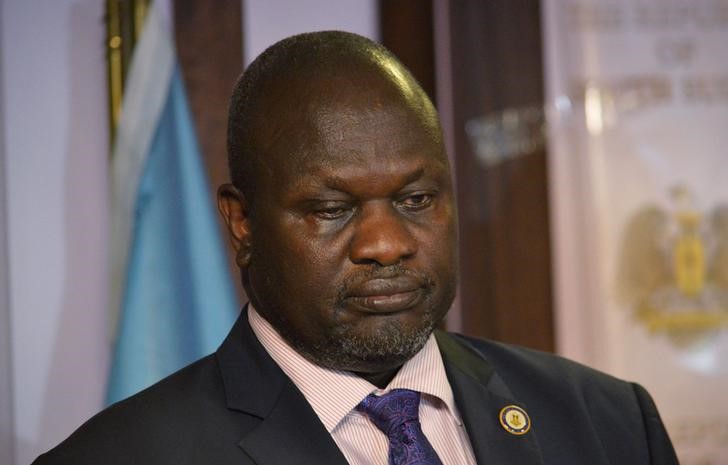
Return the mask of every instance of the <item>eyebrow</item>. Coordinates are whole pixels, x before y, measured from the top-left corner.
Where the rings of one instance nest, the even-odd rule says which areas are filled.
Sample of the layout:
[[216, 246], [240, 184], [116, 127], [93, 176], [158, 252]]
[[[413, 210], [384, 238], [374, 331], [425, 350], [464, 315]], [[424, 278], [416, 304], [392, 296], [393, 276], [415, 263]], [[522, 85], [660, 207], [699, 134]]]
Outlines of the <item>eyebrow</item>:
[[[350, 181], [338, 176], [330, 176], [322, 180], [323, 187], [324, 186], [332, 189], [344, 191]], [[420, 167], [405, 176], [402, 185], [405, 186], [422, 178], [425, 173], [425, 167]]]

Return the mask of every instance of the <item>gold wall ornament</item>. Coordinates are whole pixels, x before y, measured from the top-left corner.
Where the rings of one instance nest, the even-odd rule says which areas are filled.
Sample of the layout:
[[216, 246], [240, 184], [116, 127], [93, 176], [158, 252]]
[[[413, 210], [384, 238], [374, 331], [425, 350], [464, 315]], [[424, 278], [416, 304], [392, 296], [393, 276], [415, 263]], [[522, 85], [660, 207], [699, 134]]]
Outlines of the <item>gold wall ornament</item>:
[[674, 216], [679, 226], [679, 230], [674, 244], [673, 257], [673, 266], [676, 282], [679, 289], [683, 294], [694, 297], [698, 295], [704, 290], [706, 277], [705, 248], [704, 241], [700, 234], [702, 219], [701, 213], [694, 208], [691, 195], [682, 187], [674, 188], [673, 197], [679, 207]]
[[686, 186], [676, 186], [670, 190], [672, 205], [668, 210], [653, 205], [642, 208], [628, 222], [623, 237], [617, 277], [617, 294], [631, 309], [634, 316], [651, 334], [665, 334], [679, 346], [691, 345], [721, 331], [728, 330], [728, 205], [717, 205], [708, 215], [696, 207], [694, 197]]
[[106, 13], [107, 33], [106, 37], [107, 55], [108, 91], [110, 143], [112, 147], [122, 108], [124, 85], [134, 47], [141, 36], [145, 19], [150, 5], [150, 0], [106, 0]]

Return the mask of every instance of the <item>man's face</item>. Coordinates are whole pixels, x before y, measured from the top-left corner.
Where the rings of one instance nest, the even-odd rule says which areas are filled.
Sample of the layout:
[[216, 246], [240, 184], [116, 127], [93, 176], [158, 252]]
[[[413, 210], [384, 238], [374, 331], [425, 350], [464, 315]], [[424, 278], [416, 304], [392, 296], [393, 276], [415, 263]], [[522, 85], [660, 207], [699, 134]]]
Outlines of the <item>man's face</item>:
[[337, 94], [328, 85], [324, 91], [302, 92], [301, 106], [277, 108], [280, 120], [264, 129], [264, 167], [258, 180], [250, 217], [250, 260], [247, 264], [247, 292], [259, 312], [303, 355], [322, 366], [370, 374], [398, 367], [418, 351], [453, 301], [456, 277], [456, 247], [455, 211], [449, 170], [434, 115], [404, 104], [404, 99], [390, 92], [340, 88]]

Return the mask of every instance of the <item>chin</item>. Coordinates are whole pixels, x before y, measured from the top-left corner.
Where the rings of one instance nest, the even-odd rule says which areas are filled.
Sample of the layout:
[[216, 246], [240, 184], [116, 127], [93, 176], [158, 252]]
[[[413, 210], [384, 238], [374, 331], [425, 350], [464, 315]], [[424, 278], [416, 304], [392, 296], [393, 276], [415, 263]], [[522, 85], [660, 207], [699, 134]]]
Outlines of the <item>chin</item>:
[[360, 334], [346, 327], [340, 327], [323, 343], [309, 351], [303, 349], [302, 353], [315, 363], [328, 368], [340, 370], [368, 373], [373, 373], [398, 368], [422, 349], [436, 325], [436, 321], [426, 318], [419, 327], [411, 328], [394, 322], [376, 331], [367, 332]]

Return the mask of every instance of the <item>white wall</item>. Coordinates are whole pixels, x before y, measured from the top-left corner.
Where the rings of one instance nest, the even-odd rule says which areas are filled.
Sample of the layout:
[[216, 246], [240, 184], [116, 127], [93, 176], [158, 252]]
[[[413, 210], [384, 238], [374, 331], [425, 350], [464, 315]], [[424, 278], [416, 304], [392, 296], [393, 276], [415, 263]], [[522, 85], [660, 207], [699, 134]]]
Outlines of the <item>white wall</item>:
[[11, 340], [12, 348], [16, 464], [28, 464], [36, 454], [58, 442], [100, 407], [105, 384], [108, 353], [106, 313], [106, 171], [108, 156], [103, 2], [96, 0], [7, 0], [2, 3], [1, 26], [3, 142], [5, 172]]
[[294, 34], [322, 30], [343, 30], [356, 33], [377, 40], [379, 39], [379, 18], [376, 0], [243, 0], [243, 18], [244, 58], [246, 65], [266, 48], [281, 39]]
[[[7, 227], [6, 210], [6, 194], [4, 145], [0, 142], [0, 463], [14, 463], [14, 420], [13, 415], [14, 411], [12, 389], [12, 376], [10, 332], [10, 316], [7, 259], [7, 248], [6, 231]], [[0, 141], [4, 141], [3, 134], [4, 109], [2, 89], [2, 62], [0, 58]], [[2, 36], [2, 25], [0, 21], [0, 39]], [[2, 7], [2, 1], [0, 1], [0, 10]]]
[[[107, 182], [108, 144], [103, 2], [98, 0], [0, 0], [0, 106], [0, 154], [6, 175], [1, 197], [6, 215], [4, 219], [0, 207], [0, 247], [5, 229], [8, 254], [7, 266], [0, 259], [0, 280], [9, 276], [9, 320], [12, 370], [15, 464], [25, 464], [70, 434], [81, 423], [101, 408], [105, 386], [109, 351], [107, 315]], [[280, 38], [299, 32], [326, 29], [342, 29], [378, 38], [377, 0], [288, 0], [284, 1], [244, 0], [244, 29], [246, 61]], [[2, 327], [3, 307], [0, 301], [0, 331]], [[0, 351], [9, 342], [0, 338]], [[8, 394], [0, 385], [0, 397]]]

